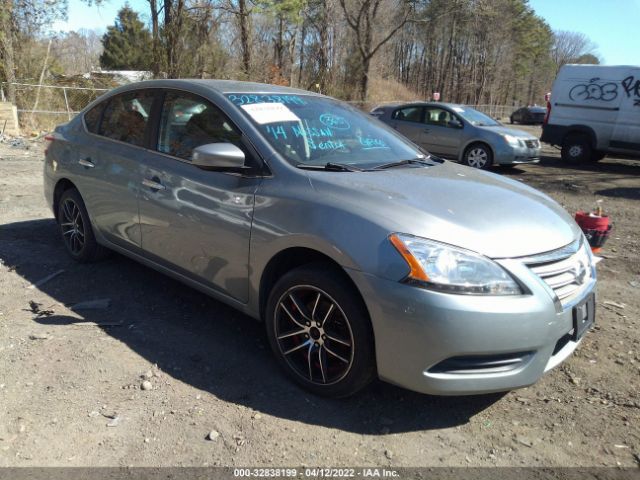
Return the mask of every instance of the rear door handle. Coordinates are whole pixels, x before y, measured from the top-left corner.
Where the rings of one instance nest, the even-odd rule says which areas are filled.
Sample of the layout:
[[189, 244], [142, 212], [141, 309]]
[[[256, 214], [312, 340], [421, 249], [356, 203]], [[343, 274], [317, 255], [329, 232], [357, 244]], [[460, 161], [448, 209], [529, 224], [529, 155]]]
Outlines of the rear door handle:
[[424, 129], [423, 132], [425, 133], [429, 133], [430, 131], [430, 129]]
[[165, 190], [166, 188], [161, 182], [160, 184], [160, 179], [156, 177], [151, 178], [153, 179], [143, 179], [142, 184], [152, 190], [156, 191]]
[[81, 159], [77, 162], [81, 165], [86, 168], [94, 168], [95, 166], [95, 165], [91, 160], [90, 158], [85, 158], [87, 159]]

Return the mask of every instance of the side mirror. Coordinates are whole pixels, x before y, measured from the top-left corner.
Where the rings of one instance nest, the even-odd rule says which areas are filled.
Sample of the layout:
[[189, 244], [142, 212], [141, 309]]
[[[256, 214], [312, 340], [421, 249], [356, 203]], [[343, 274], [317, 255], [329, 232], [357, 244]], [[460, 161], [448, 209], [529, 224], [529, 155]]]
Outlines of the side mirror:
[[448, 122], [448, 126], [451, 128], [456, 128], [460, 129], [463, 128], [463, 123], [458, 120], [452, 120]]
[[231, 171], [236, 171], [245, 169], [245, 155], [243, 151], [232, 143], [212, 143], [199, 146], [193, 150], [192, 157], [192, 164], [204, 170]]

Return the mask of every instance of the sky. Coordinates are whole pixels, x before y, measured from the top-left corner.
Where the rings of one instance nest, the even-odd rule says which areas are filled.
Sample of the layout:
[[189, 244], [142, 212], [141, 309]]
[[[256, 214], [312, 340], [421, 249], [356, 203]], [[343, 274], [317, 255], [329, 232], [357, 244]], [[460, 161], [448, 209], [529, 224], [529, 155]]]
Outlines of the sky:
[[638, 32], [640, 25], [640, 0], [529, 0], [530, 5], [538, 15], [545, 19], [552, 29], [582, 32], [588, 36], [598, 47], [596, 51], [604, 64], [613, 65], [640, 65], [640, 36]]
[[[545, 19], [552, 29], [574, 31], [586, 34], [597, 46], [596, 52], [604, 64], [612, 65], [623, 64], [640, 65], [640, 37], [637, 32], [640, 25], [640, 0], [529, 0], [530, 5], [538, 15]], [[104, 0], [101, 7], [94, 6], [90, 7], [81, 0], [69, 0], [69, 13], [67, 22], [57, 22], [52, 29], [65, 31], [83, 29], [96, 29], [101, 32], [114, 22], [117, 12], [124, 4], [126, 0]], [[148, 19], [148, 2], [144, 0], [129, 0], [130, 6], [143, 14], [144, 19]]]

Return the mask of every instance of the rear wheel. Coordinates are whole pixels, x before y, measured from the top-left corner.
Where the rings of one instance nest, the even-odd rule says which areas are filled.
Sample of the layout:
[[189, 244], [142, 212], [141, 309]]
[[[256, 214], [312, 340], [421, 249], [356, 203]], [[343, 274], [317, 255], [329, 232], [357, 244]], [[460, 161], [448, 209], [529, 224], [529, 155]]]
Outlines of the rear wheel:
[[463, 159], [464, 164], [471, 167], [481, 169], [486, 169], [490, 168], [493, 162], [493, 156], [491, 151], [487, 145], [478, 143], [472, 145], [467, 148], [464, 154]]
[[376, 374], [372, 329], [366, 309], [358, 293], [344, 277], [342, 272], [316, 264], [294, 269], [287, 273], [276, 283], [269, 296], [266, 313], [266, 329], [271, 347], [282, 367], [291, 378], [306, 389], [316, 394], [331, 397], [343, 397], [351, 395], [362, 389], [374, 379]]
[[591, 159], [592, 151], [590, 141], [586, 135], [576, 134], [570, 134], [564, 139], [561, 150], [561, 156], [563, 160], [572, 163], [579, 163]]
[[88, 214], [80, 193], [74, 187], [63, 192], [60, 198], [58, 206], [58, 223], [63, 242], [68, 252], [73, 259], [79, 262], [84, 263], [96, 261], [105, 257], [108, 253], [108, 249], [98, 244], [95, 238]]

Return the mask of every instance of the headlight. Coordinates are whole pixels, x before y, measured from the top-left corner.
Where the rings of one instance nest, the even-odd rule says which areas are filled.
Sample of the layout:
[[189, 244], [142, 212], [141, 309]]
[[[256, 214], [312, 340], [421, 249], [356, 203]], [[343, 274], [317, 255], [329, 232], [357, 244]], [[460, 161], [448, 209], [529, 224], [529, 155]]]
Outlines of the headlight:
[[481, 295], [517, 295], [523, 293], [520, 287], [503, 268], [491, 260], [479, 254], [422, 238], [404, 234], [393, 234], [388, 238], [405, 260], [410, 268], [410, 272], [406, 280], [427, 288], [447, 293]]
[[509, 145], [517, 147], [522, 147], [525, 145], [523, 140], [522, 140], [517, 137], [507, 134], [503, 135], [503, 137], [507, 142]]

